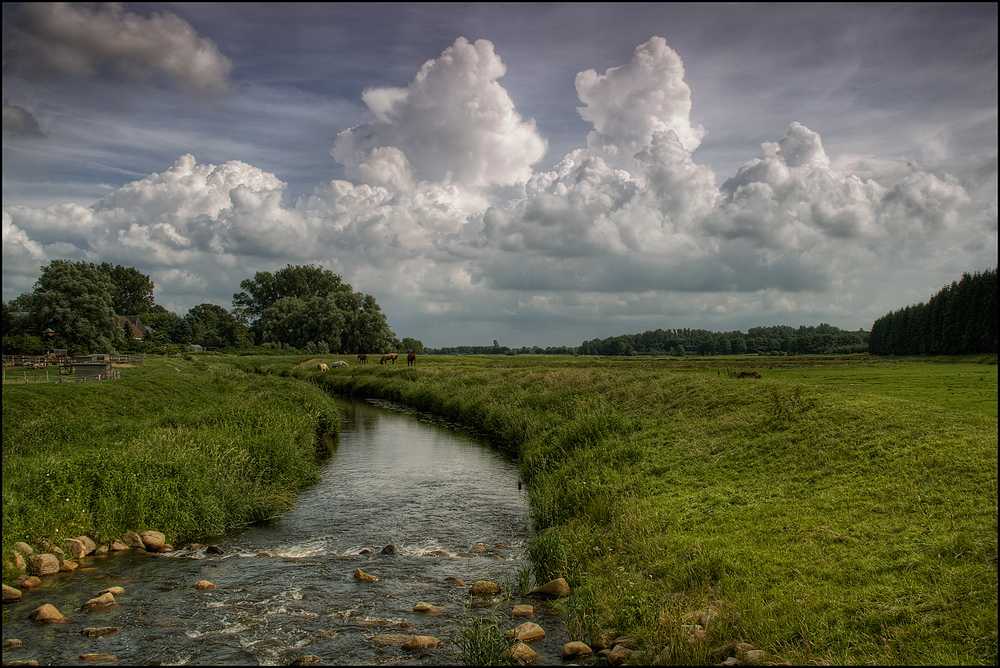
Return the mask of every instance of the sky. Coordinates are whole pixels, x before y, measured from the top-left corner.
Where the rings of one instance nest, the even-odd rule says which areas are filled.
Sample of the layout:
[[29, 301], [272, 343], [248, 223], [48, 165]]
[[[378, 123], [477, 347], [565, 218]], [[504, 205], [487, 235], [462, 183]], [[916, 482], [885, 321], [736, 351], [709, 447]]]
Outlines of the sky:
[[181, 315], [202, 302], [229, 308], [241, 282], [258, 272], [311, 263], [337, 273], [357, 291], [375, 296], [396, 336], [417, 338], [425, 345], [575, 346], [587, 340], [662, 328], [699, 328], [722, 332], [774, 325], [819, 325], [868, 330], [877, 317], [928, 298], [963, 274], [997, 266], [997, 4], [417, 3], [284, 3], [3, 4], [3, 300], [31, 291], [43, 268], [56, 258], [131, 266], [152, 278], [156, 303]]

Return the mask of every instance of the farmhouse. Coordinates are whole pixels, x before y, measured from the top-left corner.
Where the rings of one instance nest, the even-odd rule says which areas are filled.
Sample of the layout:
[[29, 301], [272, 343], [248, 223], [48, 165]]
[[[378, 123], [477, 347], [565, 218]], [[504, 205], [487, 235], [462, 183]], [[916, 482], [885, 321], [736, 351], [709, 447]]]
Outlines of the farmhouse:
[[133, 339], [141, 340], [146, 333], [152, 333], [154, 330], [141, 322], [140, 316], [136, 315], [132, 316], [119, 316], [119, 327], [127, 328]]

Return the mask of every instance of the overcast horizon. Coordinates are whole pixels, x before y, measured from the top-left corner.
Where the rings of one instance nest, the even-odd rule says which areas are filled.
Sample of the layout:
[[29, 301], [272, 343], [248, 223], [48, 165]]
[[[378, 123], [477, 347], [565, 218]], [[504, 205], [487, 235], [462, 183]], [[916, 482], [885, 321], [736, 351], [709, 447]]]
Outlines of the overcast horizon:
[[3, 4], [3, 300], [31, 291], [43, 265], [62, 258], [133, 266], [154, 281], [156, 302], [180, 315], [205, 301], [230, 309], [241, 280], [289, 265], [320, 265], [378, 301], [393, 332], [435, 348], [463, 345], [578, 346], [582, 341], [656, 329], [697, 328], [720, 331], [827, 323], [848, 330], [866, 329], [888, 312], [929, 299], [947, 283], [997, 265], [997, 5], [983, 4], [341, 4], [127, 3], [116, 5], [7, 3]]

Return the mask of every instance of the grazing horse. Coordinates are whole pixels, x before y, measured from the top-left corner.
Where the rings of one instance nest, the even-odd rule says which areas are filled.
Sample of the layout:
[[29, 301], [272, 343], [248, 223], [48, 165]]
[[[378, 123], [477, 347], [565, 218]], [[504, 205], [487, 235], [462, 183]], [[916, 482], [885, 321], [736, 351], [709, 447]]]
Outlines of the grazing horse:
[[384, 354], [381, 359], [380, 365], [384, 365], [387, 361], [391, 361], [394, 365], [396, 358], [399, 356], [395, 353], [390, 353], [388, 354]]
[[416, 357], [417, 356], [413, 353], [409, 353], [407, 356], [407, 365], [410, 366], [415, 365]]
[[368, 362], [368, 358], [367, 354], [358, 354], [357, 357], [361, 364], [367, 364]]
[[323, 363], [319, 363], [317, 366], [317, 370], [320, 371], [329, 371], [329, 368], [327, 364]]

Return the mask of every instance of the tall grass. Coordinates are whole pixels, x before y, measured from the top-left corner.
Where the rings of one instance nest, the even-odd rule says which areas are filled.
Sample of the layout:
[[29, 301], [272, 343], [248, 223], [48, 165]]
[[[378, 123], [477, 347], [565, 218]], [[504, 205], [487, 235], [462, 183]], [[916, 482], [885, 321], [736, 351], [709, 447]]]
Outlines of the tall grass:
[[[107, 539], [120, 537], [125, 531], [160, 530], [172, 541], [211, 536], [271, 516], [288, 507], [300, 488], [316, 479], [318, 459], [323, 456], [321, 435], [337, 431], [338, 414], [329, 395], [311, 385], [282, 378], [252, 375], [215, 363], [153, 359], [141, 367], [124, 369], [120, 380], [76, 384], [4, 386], [3, 393], [3, 549], [6, 556], [15, 540], [31, 543], [85, 534]], [[12, 576], [5, 565], [4, 579]]]
[[[680, 663], [708, 661], [708, 648], [745, 640], [766, 651], [768, 661], [843, 663], [997, 663], [997, 376], [995, 360], [882, 360], [870, 357], [749, 359], [695, 360], [531, 358], [423, 357], [415, 369], [355, 368], [322, 374], [272, 361], [274, 371], [312, 379], [335, 392], [400, 401], [472, 424], [514, 452], [531, 495], [535, 535], [529, 549], [536, 580], [565, 576], [576, 592], [563, 606], [571, 629], [583, 639], [603, 628], [635, 636], [649, 655]], [[714, 601], [720, 612], [695, 643], [682, 624]], [[734, 379], [732, 369], [758, 369], [762, 379]]]

